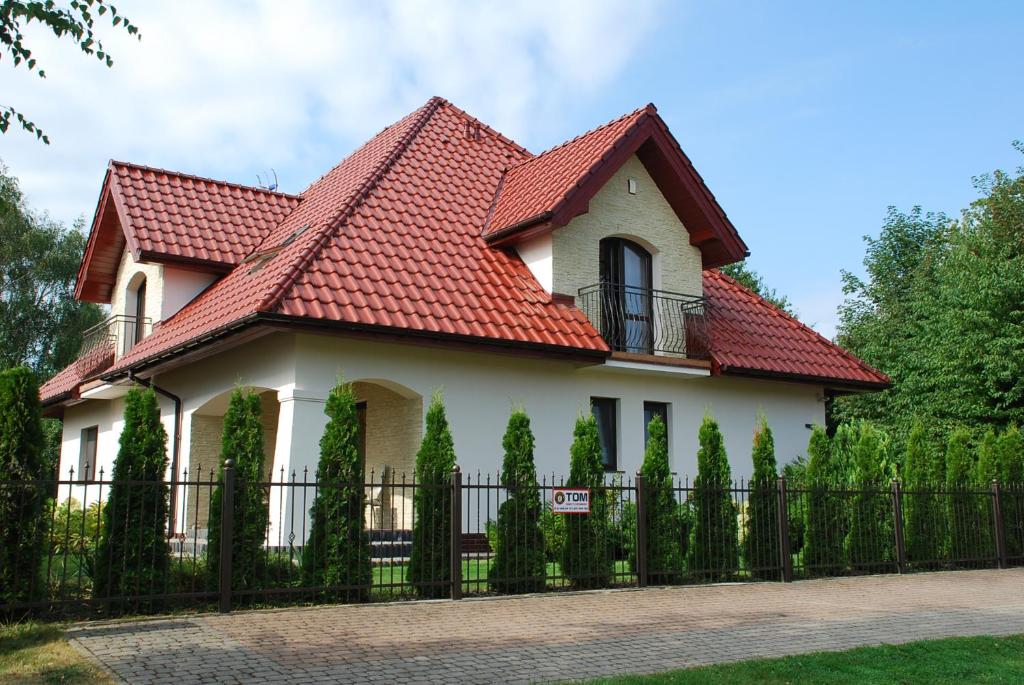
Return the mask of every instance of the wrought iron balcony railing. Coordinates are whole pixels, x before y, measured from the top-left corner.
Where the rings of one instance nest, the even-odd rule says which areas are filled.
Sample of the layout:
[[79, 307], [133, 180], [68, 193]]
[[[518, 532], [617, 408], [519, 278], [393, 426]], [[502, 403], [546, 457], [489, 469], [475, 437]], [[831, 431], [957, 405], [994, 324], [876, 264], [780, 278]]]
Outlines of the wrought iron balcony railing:
[[152, 328], [150, 319], [124, 315], [115, 315], [85, 331], [83, 335], [83, 343], [80, 356], [99, 354], [100, 349], [119, 357], [132, 348], [134, 344], [150, 333]]
[[708, 316], [708, 301], [702, 297], [609, 283], [602, 283], [581, 288], [578, 293], [578, 304], [591, 322], [600, 332], [613, 351], [639, 354], [704, 359], [709, 358]]

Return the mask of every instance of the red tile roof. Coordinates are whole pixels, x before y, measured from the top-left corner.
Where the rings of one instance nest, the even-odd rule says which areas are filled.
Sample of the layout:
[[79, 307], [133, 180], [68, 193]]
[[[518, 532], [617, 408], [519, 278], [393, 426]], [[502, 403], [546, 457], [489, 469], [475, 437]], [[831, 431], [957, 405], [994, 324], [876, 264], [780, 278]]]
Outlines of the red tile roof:
[[[111, 166], [133, 217], [150, 228], [138, 232], [141, 241], [185, 257], [199, 254], [237, 262], [237, 266], [180, 311], [162, 323], [103, 375], [112, 377], [130, 368], [138, 368], [259, 319], [330, 324], [349, 328], [459, 339], [604, 357], [609, 347], [578, 308], [552, 301], [514, 251], [489, 246], [481, 233], [504, 178], [522, 189], [522, 201], [501, 210], [506, 217], [525, 216], [549, 202], [554, 191], [531, 188], [506, 169], [549, 169], [543, 175], [566, 183], [585, 167], [588, 154], [564, 156], [570, 151], [601, 147], [591, 133], [537, 158], [445, 101], [436, 97], [365, 144], [297, 197], [263, 196], [248, 189], [126, 165]], [[713, 324], [712, 351], [721, 372], [752, 370], [864, 383], [882, 383], [884, 377], [718, 273], [705, 271], [705, 288], [720, 323]], [[650, 110], [646, 107], [605, 127], [609, 139], [621, 135]], [[53, 397], [76, 384], [75, 375], [65, 371], [48, 383], [43, 397]], [[241, 206], [259, 206], [283, 217], [272, 227], [268, 214], [246, 215]], [[569, 170], [563, 174], [552, 161], [561, 158]], [[213, 230], [214, 206], [220, 231]]]
[[110, 166], [113, 191], [126, 231], [139, 252], [154, 258], [175, 258], [236, 265], [256, 248], [263, 240], [300, 202], [296, 196], [121, 162], [111, 161]]
[[888, 377], [841, 348], [717, 270], [706, 270], [703, 277], [704, 293], [709, 301], [711, 354], [716, 368], [727, 374], [774, 375], [810, 379], [823, 379], [841, 384], [884, 387], [890, 383]]

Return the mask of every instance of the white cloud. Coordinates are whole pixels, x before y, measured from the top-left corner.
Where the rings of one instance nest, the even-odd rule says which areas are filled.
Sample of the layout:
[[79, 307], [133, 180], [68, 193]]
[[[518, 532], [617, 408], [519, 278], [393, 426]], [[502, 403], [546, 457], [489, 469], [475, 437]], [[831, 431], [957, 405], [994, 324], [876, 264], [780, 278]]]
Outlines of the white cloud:
[[516, 139], [525, 140], [569, 99], [596, 97], [617, 78], [655, 26], [658, 0], [636, 0], [630, 3], [569, 1], [474, 2], [419, 0], [389, 3], [341, 2], [326, 3], [257, 1], [230, 5], [194, 2], [118, 4], [144, 34], [141, 43], [103, 26], [102, 36], [116, 63], [111, 70], [35, 29], [27, 32], [48, 78], [43, 81], [23, 70], [0, 65], [1, 99], [29, 115], [51, 135], [52, 145], [46, 148], [18, 131], [0, 137], [0, 155], [22, 182], [32, 204], [65, 221], [92, 212], [107, 158], [118, 158], [252, 183], [256, 173], [273, 165], [282, 176], [284, 190], [298, 191], [373, 133], [435, 94], [444, 96]]

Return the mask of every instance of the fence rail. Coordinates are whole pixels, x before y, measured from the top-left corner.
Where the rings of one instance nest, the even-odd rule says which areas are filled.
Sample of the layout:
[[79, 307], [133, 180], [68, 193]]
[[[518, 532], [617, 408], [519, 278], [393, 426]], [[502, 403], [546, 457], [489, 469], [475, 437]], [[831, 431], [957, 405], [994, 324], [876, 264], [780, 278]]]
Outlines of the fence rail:
[[[386, 471], [354, 484], [319, 480], [306, 472], [247, 482], [228, 464], [219, 472], [184, 473], [169, 481], [119, 480], [120, 495], [110, 496], [115, 483], [101, 472], [96, 480], [77, 480], [73, 471], [61, 481], [0, 481], [0, 500], [14, 503], [13, 512], [32, 512], [32, 501], [46, 499], [44, 522], [30, 558], [15, 560], [29, 577], [16, 589], [0, 587], [0, 613], [83, 616], [154, 612], [182, 608], [231, 609], [235, 607], [532, 592], [572, 589], [729, 581], [779, 581], [839, 575], [1024, 565], [1024, 485], [906, 487], [898, 482], [865, 486], [735, 482], [708, 487], [681, 480], [659, 484], [616, 475], [590, 492], [590, 515], [555, 514], [551, 509], [555, 490], [566, 486], [564, 480], [545, 475], [537, 483], [509, 484], [500, 475], [451, 473], [426, 484]], [[103, 543], [109, 525], [140, 537], [117, 546]], [[185, 524], [181, 532], [168, 536], [170, 489], [177, 490], [175, 519]], [[161, 531], [157, 546], [145, 545], [146, 528]], [[342, 504], [321, 507], [312, 519], [310, 512], [327, 499]], [[18, 518], [18, 527], [32, 527], [33, 521]]]

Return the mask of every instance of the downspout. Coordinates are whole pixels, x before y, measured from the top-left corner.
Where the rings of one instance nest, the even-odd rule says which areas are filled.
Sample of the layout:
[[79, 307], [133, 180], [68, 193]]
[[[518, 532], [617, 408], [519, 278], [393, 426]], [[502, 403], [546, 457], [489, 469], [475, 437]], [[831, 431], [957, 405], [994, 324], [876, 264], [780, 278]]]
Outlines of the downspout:
[[[177, 476], [179, 461], [183, 417], [182, 412], [182, 401], [180, 397], [154, 384], [151, 380], [138, 378], [133, 371], [129, 370], [128, 377], [130, 381], [138, 383], [171, 400], [174, 405], [174, 437], [172, 445], [172, 456], [170, 466], [171, 480], [172, 484]], [[176, 488], [172, 485], [170, 489], [169, 504], [170, 515], [169, 520], [168, 537], [174, 537], [176, 530]]]

